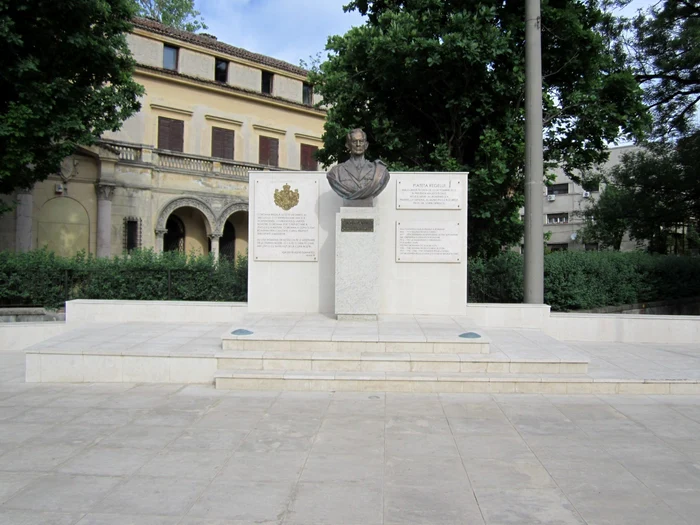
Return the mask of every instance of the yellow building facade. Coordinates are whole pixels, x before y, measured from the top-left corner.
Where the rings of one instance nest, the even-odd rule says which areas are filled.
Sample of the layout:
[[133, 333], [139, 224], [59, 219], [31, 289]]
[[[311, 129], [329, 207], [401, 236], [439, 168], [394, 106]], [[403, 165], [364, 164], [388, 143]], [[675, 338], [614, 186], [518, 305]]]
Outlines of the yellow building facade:
[[82, 148], [64, 162], [59, 173], [15, 196], [16, 209], [0, 218], [0, 247], [22, 251], [45, 246], [61, 255], [72, 255], [81, 250], [99, 256], [117, 255], [133, 248], [153, 248], [157, 251], [175, 250], [232, 257], [247, 252], [248, 228], [248, 170], [313, 170], [319, 168], [312, 154], [321, 146], [325, 111], [315, 106], [319, 101], [306, 81], [307, 71], [294, 65], [219, 42], [216, 38], [172, 29], [150, 19], [135, 19], [133, 32], [126, 36], [137, 65], [134, 77], [145, 89], [140, 111], [125, 122], [120, 131], [106, 133], [96, 146]]

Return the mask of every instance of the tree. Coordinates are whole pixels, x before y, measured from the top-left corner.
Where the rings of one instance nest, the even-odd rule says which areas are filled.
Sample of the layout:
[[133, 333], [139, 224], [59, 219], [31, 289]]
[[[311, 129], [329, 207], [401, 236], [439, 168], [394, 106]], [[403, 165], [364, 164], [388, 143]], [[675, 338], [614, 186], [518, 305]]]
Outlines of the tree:
[[166, 25], [179, 29], [191, 32], [194, 32], [209, 28], [204, 23], [200, 16], [200, 12], [195, 9], [195, 4], [194, 0], [132, 0], [136, 5], [139, 16], [154, 18]]
[[583, 236], [586, 241], [596, 241], [619, 250], [619, 242], [626, 231], [640, 243], [646, 242], [648, 251], [655, 253], [685, 253], [687, 246], [693, 243], [692, 233], [697, 232], [700, 219], [700, 181], [698, 163], [700, 159], [700, 132], [682, 139], [675, 145], [658, 146], [653, 150], [644, 150], [623, 156], [621, 163], [611, 169], [606, 175], [608, 184], [595, 204], [584, 212], [586, 220]]
[[138, 97], [144, 89], [131, 78], [134, 65], [124, 35], [130, 28], [133, 7], [129, 0], [70, 0], [59, 2], [0, 0], [0, 39], [3, 43], [3, 52], [0, 57], [0, 89], [4, 94], [0, 100], [0, 193], [9, 193], [17, 189], [28, 188], [58, 171], [62, 159], [74, 152], [76, 146], [92, 144], [106, 130], [117, 130], [123, 121], [139, 109]]
[[632, 56], [637, 78], [645, 87], [645, 99], [654, 114], [656, 134], [661, 137], [686, 134], [693, 129], [692, 121], [700, 101], [700, 3], [695, 0], [666, 0], [651, 7], [647, 13], [641, 12], [630, 22], [633, 38], [631, 42]]
[[[364, 127], [371, 143], [368, 156], [385, 160], [393, 170], [469, 171], [469, 253], [491, 255], [520, 240], [523, 232], [518, 210], [523, 205], [524, 123], [524, 2], [492, 0], [354, 0], [347, 7], [368, 16], [366, 24], [328, 39], [329, 58], [310, 77], [329, 108], [320, 160], [326, 164], [345, 159], [344, 134], [353, 127]], [[546, 138], [545, 153], [547, 162], [558, 162], [576, 179], [574, 169], [582, 170], [606, 160], [608, 144], [621, 134], [640, 135], [648, 123], [639, 88], [616, 37], [614, 19], [600, 9], [597, 1], [553, 0], [542, 4], [542, 33]]]
[[585, 225], [580, 234], [582, 243], [597, 242], [602, 249], [609, 248], [619, 252], [624, 235], [629, 229], [628, 222], [621, 212], [626, 203], [624, 193], [616, 186], [610, 183], [603, 191], [593, 204], [582, 212]]

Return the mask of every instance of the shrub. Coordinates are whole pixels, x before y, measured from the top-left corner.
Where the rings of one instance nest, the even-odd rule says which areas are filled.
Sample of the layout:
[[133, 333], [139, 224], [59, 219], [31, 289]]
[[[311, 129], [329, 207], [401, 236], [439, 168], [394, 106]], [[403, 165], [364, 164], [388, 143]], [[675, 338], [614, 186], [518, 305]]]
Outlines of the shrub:
[[66, 299], [184, 300], [195, 301], [247, 301], [247, 257], [241, 256], [234, 262], [223, 258], [216, 264], [211, 256], [186, 255], [174, 252], [156, 254], [151, 250], [136, 250], [127, 255], [110, 258], [97, 258], [81, 253], [71, 258], [61, 258], [46, 250], [38, 250], [26, 253], [0, 252], [0, 305], [28, 305], [55, 308], [62, 306]]
[[[545, 301], [555, 311], [566, 311], [696, 296], [700, 295], [700, 258], [655, 255], [639, 252], [604, 252], [563, 251], [546, 254], [544, 261], [544, 285]], [[492, 259], [471, 258], [468, 264], [469, 302], [481, 302], [520, 303], [523, 298], [523, 257], [513, 252], [505, 252]]]

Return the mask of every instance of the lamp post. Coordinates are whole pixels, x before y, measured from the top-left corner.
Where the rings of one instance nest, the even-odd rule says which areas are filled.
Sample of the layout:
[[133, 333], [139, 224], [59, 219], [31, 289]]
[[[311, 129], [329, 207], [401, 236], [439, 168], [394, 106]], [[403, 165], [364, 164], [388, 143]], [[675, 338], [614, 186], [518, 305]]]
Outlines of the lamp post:
[[540, 0], [526, 0], [525, 67], [526, 72], [525, 107], [526, 137], [525, 182], [524, 291], [525, 304], [544, 304], [544, 278], [543, 219], [543, 155], [541, 38]]

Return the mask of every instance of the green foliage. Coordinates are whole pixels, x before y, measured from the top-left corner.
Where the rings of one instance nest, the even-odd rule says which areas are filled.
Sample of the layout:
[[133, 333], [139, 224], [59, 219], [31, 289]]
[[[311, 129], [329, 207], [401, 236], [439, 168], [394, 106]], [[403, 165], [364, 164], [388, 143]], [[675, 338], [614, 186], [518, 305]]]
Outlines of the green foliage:
[[583, 213], [587, 223], [583, 233], [585, 242], [597, 241], [604, 245], [617, 249], [625, 231], [629, 231], [630, 237], [640, 243], [646, 242], [648, 251], [663, 254], [671, 250], [677, 253], [684, 253], [687, 247], [692, 248], [692, 237], [686, 240], [685, 233], [688, 229], [697, 231], [700, 217], [700, 131], [679, 140], [675, 146], [659, 144], [652, 150], [645, 150], [624, 155], [620, 164], [613, 167], [606, 175], [609, 182], [598, 201]]
[[242, 256], [234, 262], [223, 259], [215, 264], [210, 256], [185, 255], [173, 251], [158, 255], [151, 250], [137, 250], [121, 257], [107, 258], [97, 258], [80, 254], [72, 258], [62, 258], [44, 249], [25, 253], [0, 252], [0, 304], [18, 305], [22, 304], [55, 308], [61, 306], [67, 297], [71, 299], [172, 300], [205, 301], [245, 301], [247, 297], [247, 258]]
[[[505, 2], [494, 0], [355, 0], [347, 6], [368, 16], [367, 24], [328, 39], [329, 57], [310, 77], [329, 108], [323, 148], [317, 157], [326, 165], [346, 158], [344, 135], [350, 128], [364, 127], [370, 142], [368, 158], [382, 158], [394, 170], [469, 171], [468, 245], [472, 254], [496, 255], [504, 245], [518, 243], [523, 233], [518, 209], [523, 205], [524, 113], [524, 2]], [[618, 30], [596, 0], [560, 0], [542, 3], [542, 44], [546, 145], [546, 161], [560, 163], [567, 173], [588, 168], [607, 159], [607, 145], [621, 134], [640, 135], [648, 122], [639, 87], [626, 63], [626, 56], [614, 39]]]
[[692, 122], [700, 100], [700, 2], [689, 0], [665, 0], [654, 4], [645, 12], [640, 12], [630, 23], [633, 36], [631, 47], [638, 80], [644, 84], [646, 101], [652, 109], [655, 117], [655, 132], [660, 136], [686, 135], [693, 127]]
[[58, 2], [35, 0], [0, 0], [0, 41], [4, 50], [0, 55], [0, 90], [3, 94], [0, 100], [0, 193], [10, 193], [16, 189], [25, 189], [57, 172], [63, 159], [75, 151], [76, 146], [92, 144], [106, 130], [118, 131], [123, 121], [139, 109], [138, 97], [144, 89], [132, 79], [134, 63], [126, 43], [125, 34], [131, 27], [130, 21], [134, 13], [132, 0], [66, 0]]
[[600, 247], [604, 249], [608, 248], [619, 251], [624, 235], [628, 229], [628, 223], [623, 215], [626, 198], [617, 186], [613, 184], [607, 186], [596, 201], [582, 212], [585, 226], [580, 233], [582, 243], [599, 243]]
[[[641, 252], [606, 252], [560, 251], [545, 255], [544, 270], [545, 303], [551, 305], [553, 311], [585, 310], [602, 307], [661, 300], [669, 300], [700, 295], [700, 258], [652, 255]], [[522, 302], [522, 282], [523, 260], [521, 255], [510, 252], [505, 252], [492, 259], [471, 258], [468, 264], [469, 302], [488, 302], [517, 303]]]
[[194, 32], [209, 28], [204, 23], [199, 11], [195, 9], [195, 4], [194, 0], [131, 0], [135, 5], [138, 15], [153, 18], [166, 25], [189, 32]]
[[523, 301], [524, 280], [523, 273], [523, 260], [521, 255], [511, 251], [506, 251], [491, 259], [486, 259], [477, 257], [468, 259], [468, 275], [469, 301], [474, 302], [503, 303], [519, 303]]

